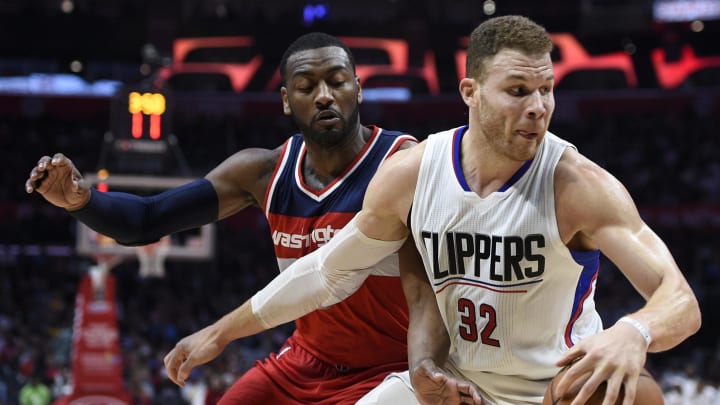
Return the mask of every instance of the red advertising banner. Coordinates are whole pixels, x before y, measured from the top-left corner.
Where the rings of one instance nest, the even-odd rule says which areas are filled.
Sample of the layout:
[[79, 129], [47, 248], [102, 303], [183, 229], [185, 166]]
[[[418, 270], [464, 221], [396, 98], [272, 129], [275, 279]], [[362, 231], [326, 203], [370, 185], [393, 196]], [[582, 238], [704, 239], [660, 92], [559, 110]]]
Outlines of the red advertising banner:
[[124, 388], [122, 360], [120, 350], [115, 297], [115, 278], [106, 271], [101, 272], [97, 267], [82, 278], [76, 298], [75, 315], [73, 329], [73, 349], [72, 358], [73, 392], [70, 396], [56, 402], [69, 405], [127, 405], [131, 402]]

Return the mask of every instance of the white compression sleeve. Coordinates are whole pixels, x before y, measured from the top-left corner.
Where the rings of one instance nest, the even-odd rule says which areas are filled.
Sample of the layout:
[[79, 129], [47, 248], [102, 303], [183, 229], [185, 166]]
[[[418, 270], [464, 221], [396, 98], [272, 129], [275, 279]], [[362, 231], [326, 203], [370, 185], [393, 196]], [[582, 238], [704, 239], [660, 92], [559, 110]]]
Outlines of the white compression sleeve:
[[253, 313], [261, 324], [268, 329], [294, 320], [315, 310], [335, 304], [352, 295], [362, 284], [372, 271], [371, 267], [387, 256], [397, 251], [402, 245], [405, 239], [394, 241], [383, 241], [369, 238], [358, 229], [354, 218], [346, 226], [336, 233], [330, 241], [315, 251], [297, 260], [251, 298]]

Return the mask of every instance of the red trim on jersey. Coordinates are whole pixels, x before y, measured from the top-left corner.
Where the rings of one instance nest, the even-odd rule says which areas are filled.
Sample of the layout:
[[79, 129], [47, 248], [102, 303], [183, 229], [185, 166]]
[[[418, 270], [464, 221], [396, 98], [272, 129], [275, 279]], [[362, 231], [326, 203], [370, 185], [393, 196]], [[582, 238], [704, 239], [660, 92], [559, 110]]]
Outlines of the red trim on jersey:
[[268, 182], [268, 185], [265, 194], [263, 204], [264, 210], [267, 218], [269, 214], [268, 209], [271, 192], [274, 188], [276, 178], [282, 167], [285, 160], [286, 154], [287, 156], [293, 137], [287, 139], [283, 147], [272, 174]]
[[592, 285], [597, 278], [599, 271], [596, 270], [589, 284], [590, 288], [588, 288], [584, 295], [581, 297], [580, 302], [575, 312], [572, 316], [566, 327], [564, 338], [565, 338], [565, 342], [568, 347], [573, 347], [574, 345], [571, 338], [572, 328], [575, 322], [579, 317], [582, 312], [583, 305], [585, 301], [590, 295], [593, 290]]
[[359, 163], [373, 144], [380, 130], [380, 128], [376, 126], [367, 126], [372, 129], [372, 134], [359, 153], [355, 157], [351, 163], [343, 172], [330, 183], [320, 190], [317, 190], [309, 186], [305, 181], [302, 170], [307, 151], [305, 143], [300, 148], [296, 176], [298, 180], [298, 183], [303, 190], [318, 197], [320, 196], [329, 190], [336, 184], [347, 176]]
[[405, 135], [398, 136], [397, 139], [394, 144], [388, 151], [386, 158], [393, 154], [407, 141], [411, 141], [417, 144], [418, 142], [416, 138], [408, 134], [403, 134]]
[[445, 289], [450, 286], [455, 285], [463, 285], [477, 287], [486, 289], [494, 292], [503, 293], [527, 293], [529, 290], [506, 290], [498, 289], [486, 286], [478, 283], [466, 282], [456, 281], [458, 282], [452, 282], [447, 284], [441, 288], [435, 291], [435, 294], [439, 294]]

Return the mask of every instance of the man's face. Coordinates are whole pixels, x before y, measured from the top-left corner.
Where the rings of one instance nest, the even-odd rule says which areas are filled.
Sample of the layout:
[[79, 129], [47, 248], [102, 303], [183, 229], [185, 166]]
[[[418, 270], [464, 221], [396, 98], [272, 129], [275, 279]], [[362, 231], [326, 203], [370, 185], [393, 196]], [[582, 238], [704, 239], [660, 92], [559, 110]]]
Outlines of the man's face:
[[553, 93], [554, 78], [552, 62], [549, 54], [528, 55], [516, 50], [504, 49], [487, 61], [485, 81], [478, 83], [476, 92], [477, 124], [490, 146], [498, 152], [514, 160], [525, 161], [533, 158], [548, 127], [555, 105]]
[[342, 144], [357, 126], [359, 119], [359, 104], [362, 100], [359, 83], [353, 72], [348, 56], [341, 47], [324, 47], [295, 53], [288, 58], [286, 69], [287, 84], [281, 90], [285, 115], [291, 115], [306, 139], [322, 146], [330, 147]]

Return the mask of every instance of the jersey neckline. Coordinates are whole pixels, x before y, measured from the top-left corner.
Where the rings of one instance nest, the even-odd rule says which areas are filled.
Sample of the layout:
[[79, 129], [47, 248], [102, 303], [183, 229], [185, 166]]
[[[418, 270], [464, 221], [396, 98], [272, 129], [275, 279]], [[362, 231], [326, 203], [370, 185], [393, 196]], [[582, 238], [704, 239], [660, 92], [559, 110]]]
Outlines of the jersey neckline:
[[[469, 126], [465, 125], [456, 129], [453, 134], [452, 153], [452, 161], [454, 173], [459, 184], [464, 191], [474, 193], [468, 184], [463, 173], [461, 163], [461, 141]], [[496, 192], [503, 193], [512, 187], [528, 170], [534, 159], [530, 159], [525, 162], [510, 178], [507, 182], [502, 185]]]

